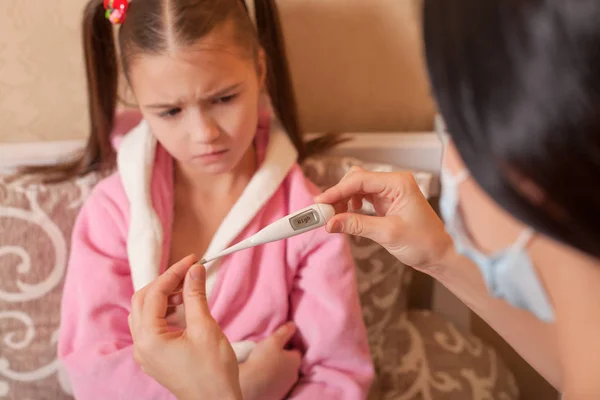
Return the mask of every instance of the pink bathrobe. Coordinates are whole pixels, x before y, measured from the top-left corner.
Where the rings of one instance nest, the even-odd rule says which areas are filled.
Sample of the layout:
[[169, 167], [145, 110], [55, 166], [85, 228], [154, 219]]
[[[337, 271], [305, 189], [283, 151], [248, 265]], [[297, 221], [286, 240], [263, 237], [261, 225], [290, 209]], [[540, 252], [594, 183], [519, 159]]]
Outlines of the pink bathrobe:
[[[173, 218], [173, 159], [154, 139], [146, 122], [142, 121], [120, 144], [118, 160], [119, 172], [98, 184], [82, 209], [74, 228], [71, 253], [64, 290], [58, 355], [68, 373], [77, 400], [132, 400], [175, 399], [166, 389], [141, 371], [132, 356], [132, 340], [127, 321], [133, 293], [151, 281], [167, 268]], [[373, 377], [373, 370], [358, 298], [353, 261], [345, 238], [340, 235], [329, 235], [321, 228], [302, 235], [235, 253], [207, 266], [208, 273], [207, 288], [211, 312], [233, 345], [240, 362], [247, 358], [255, 343], [267, 337], [284, 322], [293, 319], [299, 328], [292, 344], [303, 353], [300, 379], [289, 398], [312, 400], [343, 399], [365, 399]], [[241, 197], [228, 214], [215, 235], [206, 253], [212, 253], [251, 235], [275, 220], [311, 204], [317, 191], [305, 178], [296, 162], [296, 151], [277, 122], [266, 120], [259, 124], [256, 143], [260, 166]], [[175, 317], [181, 318], [180, 310]]]

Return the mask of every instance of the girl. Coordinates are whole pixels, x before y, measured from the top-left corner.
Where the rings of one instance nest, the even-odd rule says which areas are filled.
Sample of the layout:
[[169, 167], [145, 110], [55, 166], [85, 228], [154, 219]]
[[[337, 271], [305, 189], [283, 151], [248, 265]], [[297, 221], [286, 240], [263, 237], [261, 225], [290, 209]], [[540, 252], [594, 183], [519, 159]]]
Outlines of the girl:
[[[303, 145], [274, 0], [261, 0], [256, 6], [257, 31], [242, 0], [135, 0], [129, 4], [113, 0], [90, 0], [85, 11], [83, 27], [92, 132], [84, 155], [78, 161], [53, 169], [56, 179], [117, 166], [118, 172], [98, 184], [83, 207], [74, 228], [69, 266], [64, 289], [59, 356], [68, 371], [76, 399], [170, 399], [174, 396], [140, 370], [134, 360], [128, 320], [132, 295], [189, 253], [211, 253], [244, 238], [285, 215], [310, 204], [316, 192], [302, 174], [297, 162], [315, 151], [315, 146]], [[211, 312], [235, 348], [238, 363], [251, 359], [255, 346], [288, 320], [294, 321], [298, 330], [290, 345], [302, 353], [300, 378], [289, 397], [301, 399], [365, 399], [373, 373], [356, 287], [353, 263], [345, 239], [318, 231], [240, 252], [208, 265], [207, 290]], [[144, 119], [121, 140], [115, 156], [111, 138], [117, 98], [118, 59]], [[268, 393], [261, 390], [277, 383], [252, 381], [243, 383], [245, 398], [266, 398]], [[185, 325], [180, 306], [169, 315], [170, 329], [177, 330]], [[107, 14], [111, 21], [120, 23], [118, 56]], [[267, 86], [274, 112], [262, 87]]]

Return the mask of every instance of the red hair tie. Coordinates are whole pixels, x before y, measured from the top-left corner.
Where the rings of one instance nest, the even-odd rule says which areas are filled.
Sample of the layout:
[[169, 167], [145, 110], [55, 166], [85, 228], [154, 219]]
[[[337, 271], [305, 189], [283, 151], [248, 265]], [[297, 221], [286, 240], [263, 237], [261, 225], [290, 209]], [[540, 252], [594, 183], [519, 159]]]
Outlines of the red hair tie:
[[104, 0], [104, 7], [106, 11], [105, 15], [108, 20], [113, 24], [121, 24], [124, 22], [129, 3], [128, 0]]

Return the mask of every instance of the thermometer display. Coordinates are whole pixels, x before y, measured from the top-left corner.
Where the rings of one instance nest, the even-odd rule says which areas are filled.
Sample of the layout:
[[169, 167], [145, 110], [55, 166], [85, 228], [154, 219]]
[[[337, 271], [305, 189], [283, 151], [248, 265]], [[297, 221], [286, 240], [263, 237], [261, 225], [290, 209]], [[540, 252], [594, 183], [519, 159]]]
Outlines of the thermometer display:
[[295, 216], [290, 219], [291, 226], [296, 231], [315, 225], [319, 223], [319, 217], [317, 213], [313, 210], [309, 210]]
[[259, 245], [289, 238], [318, 228], [324, 225], [335, 215], [335, 211], [334, 207], [328, 204], [313, 204], [313, 205], [300, 210], [293, 214], [288, 215], [270, 224], [252, 236], [218, 253], [207, 256], [197, 263], [203, 264], [232, 253], [245, 249]]

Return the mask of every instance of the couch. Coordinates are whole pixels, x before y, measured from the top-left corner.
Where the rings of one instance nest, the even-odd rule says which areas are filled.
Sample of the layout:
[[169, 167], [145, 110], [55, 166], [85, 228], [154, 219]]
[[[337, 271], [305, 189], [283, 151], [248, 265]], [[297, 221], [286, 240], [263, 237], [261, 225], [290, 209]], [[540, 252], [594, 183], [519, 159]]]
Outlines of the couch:
[[[435, 112], [421, 55], [419, 13], [422, 0], [278, 0], [303, 125], [306, 131], [401, 132], [429, 130]], [[92, 175], [57, 185], [42, 185], [36, 176], [14, 181], [0, 177], [0, 398], [27, 400], [68, 398], [68, 384], [56, 360], [56, 334], [61, 293], [73, 221], [84, 199], [100, 177]], [[433, 312], [409, 308], [409, 297], [423, 291], [417, 274], [399, 263], [380, 247], [366, 240], [350, 239], [357, 264], [362, 304], [377, 372], [371, 398], [400, 399], [517, 399], [517, 391], [512, 376], [493, 349]], [[34, 142], [84, 138], [87, 131], [86, 97], [79, 25], [84, 2], [76, 0], [58, 0], [54, 2], [7, 1], [0, 16], [0, 100], [0, 142]], [[306, 162], [305, 167], [308, 175], [323, 188], [333, 183], [354, 160], [329, 158]], [[0, 152], [0, 165], [13, 155]]]
[[[89, 175], [58, 184], [42, 184], [39, 176], [27, 176], [16, 179], [6, 176], [0, 178], [0, 398], [25, 400], [50, 399], [62, 400], [71, 398], [68, 380], [55, 356], [62, 286], [66, 270], [72, 226], [78, 211], [93, 187], [103, 177], [97, 174]], [[356, 262], [358, 283], [364, 319], [368, 328], [369, 342], [376, 369], [376, 377], [369, 399], [445, 399], [510, 400], [519, 398], [519, 391], [513, 376], [494, 349], [430, 310], [408, 309], [408, 297], [413, 285], [413, 271], [399, 262], [380, 246], [366, 239], [349, 238]], [[387, 170], [396, 168], [390, 165], [368, 164], [357, 158], [326, 156], [307, 160], [303, 166], [306, 175], [320, 188], [325, 189], [339, 180], [353, 164], [370, 169]], [[423, 191], [427, 194], [431, 176], [425, 172], [413, 171]]]

